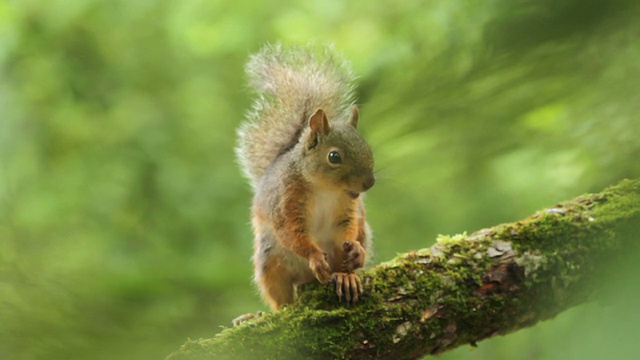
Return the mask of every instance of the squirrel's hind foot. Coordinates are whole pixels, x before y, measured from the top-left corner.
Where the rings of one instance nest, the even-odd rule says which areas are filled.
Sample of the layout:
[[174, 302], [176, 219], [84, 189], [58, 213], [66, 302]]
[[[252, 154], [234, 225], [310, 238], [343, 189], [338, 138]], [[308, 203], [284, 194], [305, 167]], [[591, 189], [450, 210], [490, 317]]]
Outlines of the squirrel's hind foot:
[[245, 322], [250, 320], [253, 319], [261, 317], [264, 313], [261, 311], [259, 311], [255, 313], [249, 313], [241, 315], [232, 320], [233, 326], [235, 327], [240, 325]]

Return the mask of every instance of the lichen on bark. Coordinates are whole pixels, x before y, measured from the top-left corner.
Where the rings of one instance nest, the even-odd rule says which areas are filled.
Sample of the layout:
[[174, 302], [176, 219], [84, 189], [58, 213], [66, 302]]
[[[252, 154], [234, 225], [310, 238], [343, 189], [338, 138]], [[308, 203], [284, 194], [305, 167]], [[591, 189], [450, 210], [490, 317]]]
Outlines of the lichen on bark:
[[480, 230], [468, 235], [440, 236], [432, 247], [402, 254], [363, 273], [365, 291], [359, 304], [351, 306], [338, 302], [331, 285], [311, 284], [304, 287], [296, 304], [237, 327], [226, 329], [210, 339], [190, 340], [167, 359], [286, 359], [303, 358], [326, 359], [344, 358], [363, 359], [416, 359], [428, 354], [437, 354], [464, 344], [474, 344], [478, 341], [499, 334], [505, 334], [550, 318], [567, 309], [588, 300], [598, 287], [591, 279], [604, 267], [603, 257], [623, 251], [627, 240], [639, 235], [630, 230], [640, 222], [640, 180], [625, 180], [599, 193], [585, 195], [540, 211], [525, 219]]

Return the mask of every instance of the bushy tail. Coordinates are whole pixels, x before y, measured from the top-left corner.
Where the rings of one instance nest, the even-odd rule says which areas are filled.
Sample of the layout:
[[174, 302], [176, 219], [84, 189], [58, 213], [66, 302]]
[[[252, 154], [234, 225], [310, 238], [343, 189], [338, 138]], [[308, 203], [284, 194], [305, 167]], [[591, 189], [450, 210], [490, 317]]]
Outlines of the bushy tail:
[[310, 115], [318, 108], [322, 108], [330, 120], [347, 118], [354, 101], [354, 90], [352, 73], [346, 63], [335, 55], [331, 48], [309, 46], [302, 48], [286, 48], [280, 45], [264, 46], [261, 51], [251, 57], [246, 67], [250, 84], [257, 94], [256, 98], [246, 120], [237, 131], [239, 139], [236, 153], [244, 173], [250, 180], [254, 189], [268, 166], [281, 154], [296, 143]]

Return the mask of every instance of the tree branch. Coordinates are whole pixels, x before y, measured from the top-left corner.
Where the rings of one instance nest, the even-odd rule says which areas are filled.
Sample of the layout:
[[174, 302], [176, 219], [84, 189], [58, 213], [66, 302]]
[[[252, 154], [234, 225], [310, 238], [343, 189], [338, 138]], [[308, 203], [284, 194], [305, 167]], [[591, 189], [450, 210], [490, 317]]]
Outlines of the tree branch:
[[186, 342], [180, 350], [169, 356], [167, 360], [204, 359], [331, 359], [340, 358], [363, 359], [416, 359], [428, 354], [435, 354], [499, 334], [505, 334], [550, 318], [575, 305], [588, 301], [598, 286], [590, 279], [607, 268], [602, 258], [622, 252], [633, 237], [637, 238], [640, 221], [640, 180], [625, 180], [597, 194], [585, 195], [538, 212], [523, 220], [478, 231], [470, 235], [440, 236], [433, 247], [403, 254], [364, 273], [365, 293], [359, 303], [354, 306], [339, 303], [330, 285], [310, 284], [304, 288], [298, 302], [292, 306], [234, 328], [225, 329], [213, 338]]

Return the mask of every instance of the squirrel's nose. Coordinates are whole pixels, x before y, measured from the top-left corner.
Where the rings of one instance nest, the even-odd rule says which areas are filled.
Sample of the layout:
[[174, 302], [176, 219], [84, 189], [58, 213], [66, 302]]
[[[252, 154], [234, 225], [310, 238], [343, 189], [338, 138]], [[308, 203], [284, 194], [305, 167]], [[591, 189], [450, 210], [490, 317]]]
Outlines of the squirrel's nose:
[[372, 175], [371, 175], [366, 178], [365, 179], [362, 184], [363, 188], [365, 191], [371, 188], [375, 183], [375, 177]]

